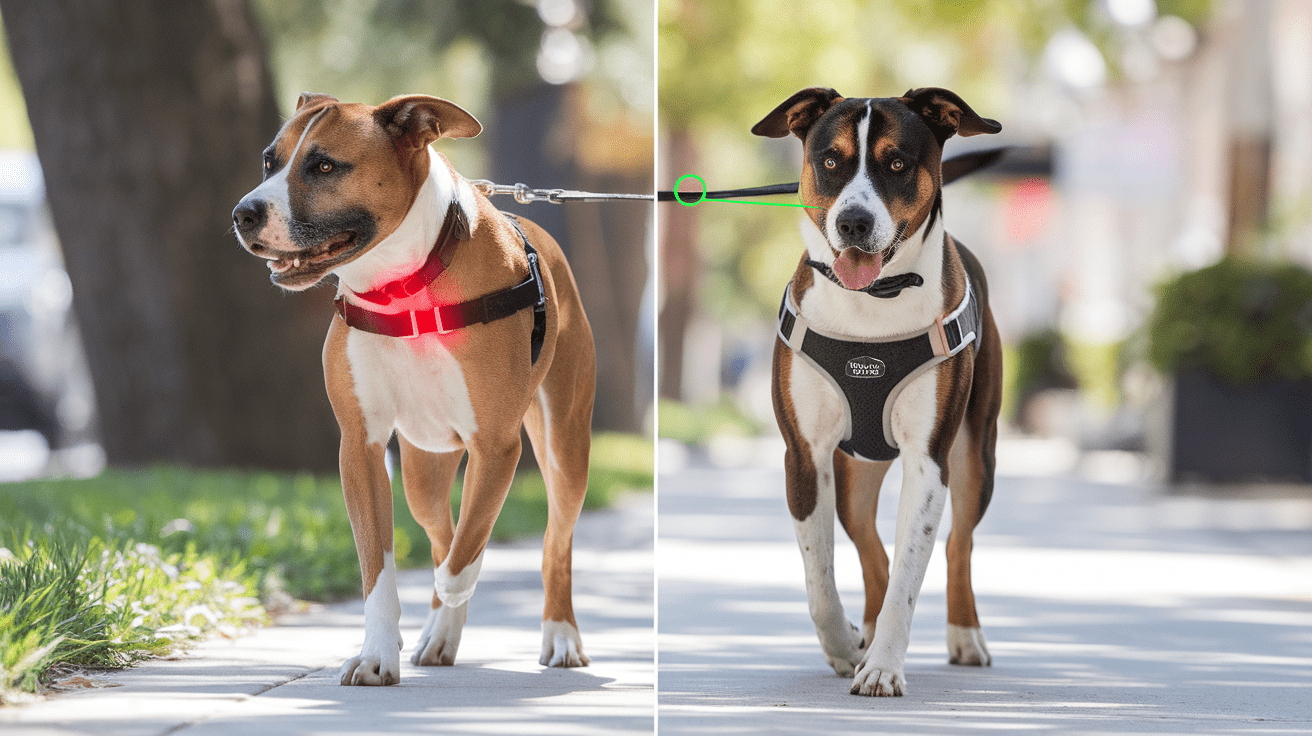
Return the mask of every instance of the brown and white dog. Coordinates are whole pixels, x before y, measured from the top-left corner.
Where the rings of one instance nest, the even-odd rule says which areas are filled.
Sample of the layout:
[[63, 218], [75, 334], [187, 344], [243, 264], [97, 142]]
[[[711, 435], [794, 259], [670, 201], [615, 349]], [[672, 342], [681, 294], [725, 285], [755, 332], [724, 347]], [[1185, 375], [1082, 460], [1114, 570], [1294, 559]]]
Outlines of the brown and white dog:
[[[805, 145], [799, 195], [814, 226], [803, 224], [806, 253], [790, 284], [791, 309], [815, 331], [865, 343], [916, 334], [942, 335], [943, 317], [967, 302], [968, 288], [979, 301], [977, 340], [961, 340], [959, 353], [935, 352], [937, 363], [911, 378], [894, 395], [884, 423], [890, 445], [902, 454], [903, 474], [892, 569], [875, 527], [878, 493], [891, 460], [861, 461], [836, 448], [851, 435], [846, 398], [825, 375], [782, 339], [775, 342], [772, 399], [786, 445], [787, 498], [804, 562], [809, 607], [826, 659], [839, 675], [853, 676], [852, 694], [895, 696], [905, 691], [904, 665], [913, 613], [950, 489], [953, 526], [948, 541], [947, 639], [951, 663], [986, 666], [992, 662], [979, 626], [970, 578], [971, 536], [992, 495], [997, 420], [1001, 393], [1001, 346], [978, 260], [943, 230], [940, 191], [944, 180], [943, 145], [950, 136], [999, 132], [1001, 125], [978, 116], [958, 95], [936, 88], [913, 90], [899, 98], [844, 98], [832, 89], [811, 88], [791, 96], [753, 128], [755, 134], [771, 137], [797, 136]], [[864, 616], [859, 631], [845, 619], [833, 574], [834, 514], [858, 547], [866, 593]], [[903, 285], [877, 299], [868, 292], [882, 282]]]
[[[430, 613], [411, 661], [418, 665], [453, 665], [485, 547], [510, 486], [521, 450], [520, 426], [526, 427], [549, 490], [549, 515], [542, 562], [545, 594], [541, 664], [566, 667], [587, 665], [571, 604], [571, 535], [586, 493], [595, 375], [594, 344], [574, 280], [557, 242], [531, 222], [520, 220], [525, 237], [537, 251], [545, 294], [545, 329], [537, 361], [529, 353], [535, 318], [532, 308], [462, 329], [405, 339], [351, 328], [339, 313], [332, 318], [323, 353], [326, 388], [341, 430], [340, 471], [364, 582], [366, 632], [362, 651], [341, 667], [342, 685], [387, 685], [399, 682], [401, 641], [393, 546], [392, 490], [385, 464], [385, 447], [394, 430], [399, 433], [404, 488], [409, 507], [431, 540], [435, 583]], [[482, 127], [470, 114], [447, 100], [418, 95], [395, 98], [378, 107], [342, 103], [331, 96], [305, 93], [263, 157], [265, 179], [233, 210], [238, 237], [247, 251], [268, 261], [272, 282], [288, 290], [304, 290], [334, 272], [345, 303], [420, 270], [455, 216], [463, 237], [440, 275], [427, 286], [372, 310], [384, 313], [429, 312], [439, 305], [464, 302], [520, 284], [531, 272], [525, 244], [515, 226], [428, 146], [438, 139], [475, 137]], [[453, 523], [449, 492], [464, 453], [469, 452], [458, 525]]]

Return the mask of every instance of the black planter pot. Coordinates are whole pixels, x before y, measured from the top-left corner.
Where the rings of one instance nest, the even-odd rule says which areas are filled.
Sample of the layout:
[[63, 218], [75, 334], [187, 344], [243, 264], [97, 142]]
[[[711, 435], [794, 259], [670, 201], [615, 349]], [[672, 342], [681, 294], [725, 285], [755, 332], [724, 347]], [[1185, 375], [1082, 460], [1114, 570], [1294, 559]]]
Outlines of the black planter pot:
[[1288, 481], [1312, 483], [1312, 380], [1269, 380], [1238, 387], [1201, 369], [1187, 369], [1176, 374], [1171, 476], [1173, 481], [1203, 480], [1210, 481]]

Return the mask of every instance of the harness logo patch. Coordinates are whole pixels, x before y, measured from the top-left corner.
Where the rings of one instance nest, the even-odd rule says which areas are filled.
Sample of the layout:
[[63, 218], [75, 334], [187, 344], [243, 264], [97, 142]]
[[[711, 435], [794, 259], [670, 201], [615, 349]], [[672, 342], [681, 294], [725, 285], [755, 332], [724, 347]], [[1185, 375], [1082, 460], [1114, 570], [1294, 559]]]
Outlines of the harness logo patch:
[[885, 364], [881, 360], [866, 356], [850, 359], [846, 365], [845, 374], [851, 378], [879, 378], [884, 376], [886, 372]]

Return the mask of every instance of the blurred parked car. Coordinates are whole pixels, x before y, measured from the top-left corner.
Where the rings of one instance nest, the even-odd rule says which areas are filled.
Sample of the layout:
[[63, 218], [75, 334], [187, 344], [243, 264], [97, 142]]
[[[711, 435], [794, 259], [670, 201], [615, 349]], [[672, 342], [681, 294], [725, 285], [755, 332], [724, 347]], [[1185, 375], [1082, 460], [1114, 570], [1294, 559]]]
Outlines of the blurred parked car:
[[0, 431], [34, 430], [43, 435], [50, 450], [90, 439], [93, 405], [90, 386], [70, 312], [72, 292], [45, 203], [43, 178], [34, 153], [0, 150]]

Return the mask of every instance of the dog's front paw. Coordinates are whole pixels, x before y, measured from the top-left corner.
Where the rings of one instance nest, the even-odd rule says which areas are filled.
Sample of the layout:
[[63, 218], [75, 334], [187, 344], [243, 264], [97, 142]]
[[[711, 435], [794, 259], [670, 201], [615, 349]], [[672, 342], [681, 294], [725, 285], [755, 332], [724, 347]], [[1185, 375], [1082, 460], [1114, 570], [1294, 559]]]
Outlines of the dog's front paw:
[[858, 629], [844, 620], [843, 634], [838, 635], [838, 641], [822, 641], [822, 650], [827, 662], [839, 676], [848, 677], [854, 676], [856, 668], [862, 657], [862, 650], [865, 644]]
[[854, 695], [877, 696], [875, 697], [903, 696], [905, 689], [905, 679], [900, 667], [895, 667], [891, 665], [881, 665], [866, 659], [857, 668], [850, 693]]
[[477, 582], [484, 554], [480, 553], [476, 559], [457, 574], [452, 574], [446, 561], [434, 570], [434, 591], [444, 606], [459, 607], [465, 606], [473, 595]]
[[589, 665], [590, 659], [582, 650], [581, 638], [576, 627], [568, 622], [544, 620], [542, 625], [543, 639], [540, 660], [541, 665], [553, 667], [579, 667]]
[[972, 666], [991, 666], [991, 656], [988, 651], [981, 629], [977, 627], [964, 627], [948, 624], [947, 629], [947, 641], [950, 664]]
[[340, 671], [340, 685], [379, 686], [393, 685], [400, 682], [400, 646], [388, 652], [371, 652], [367, 641], [361, 654], [346, 660]]
[[454, 665], [469, 607], [463, 606], [456, 607], [443, 605], [431, 610], [410, 663], [421, 666], [450, 666]]

